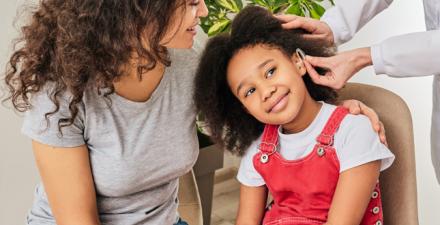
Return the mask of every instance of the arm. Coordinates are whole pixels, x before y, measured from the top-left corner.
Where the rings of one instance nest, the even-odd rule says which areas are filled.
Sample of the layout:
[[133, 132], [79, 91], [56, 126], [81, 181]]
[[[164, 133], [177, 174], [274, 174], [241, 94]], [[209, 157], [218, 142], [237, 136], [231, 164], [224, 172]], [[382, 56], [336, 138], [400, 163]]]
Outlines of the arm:
[[236, 225], [260, 225], [262, 221], [264, 215], [267, 197], [267, 190], [266, 186], [251, 187], [249, 186], [241, 185], [240, 190], [240, 197], [239, 208], [236, 223]]
[[379, 174], [381, 162], [379, 160], [370, 162], [347, 170], [341, 173], [338, 182], [336, 189], [328, 215], [328, 220], [325, 225], [357, 225], [361, 222], [371, 197], [371, 194], [376, 184]]
[[397, 77], [433, 75], [434, 74], [440, 74], [440, 30], [431, 30], [431, 31], [412, 33], [393, 37], [388, 39], [377, 45], [371, 46], [371, 58], [376, 74], [385, 74]]
[[[341, 88], [358, 71], [366, 66], [373, 65], [376, 73], [379, 74], [385, 73], [391, 76], [399, 77], [416, 76], [423, 76], [436, 74], [440, 74], [440, 44], [440, 30], [431, 30], [433, 31], [420, 32], [397, 36], [386, 40], [380, 44], [369, 48], [361, 48], [340, 53], [334, 56], [326, 58], [320, 57], [306, 56], [304, 63], [309, 75], [315, 83], [337, 89]], [[329, 69], [324, 76], [320, 76], [313, 68], [316, 66]]]
[[94, 186], [87, 147], [84, 145], [78, 147], [68, 148], [59, 148], [43, 144], [33, 141], [32, 143], [36, 161], [45, 190], [47, 194], [50, 205], [57, 224], [62, 225], [100, 225], [99, 220]]
[[303, 35], [307, 38], [323, 40], [330, 45], [334, 44], [339, 45], [349, 41], [355, 34], [359, 30], [376, 15], [385, 9], [391, 4], [393, 0], [337, 0], [335, 6], [327, 10], [322, 17], [320, 21], [314, 19], [292, 15], [276, 15], [275, 17], [279, 19], [282, 23], [283, 28], [290, 29], [300, 28], [309, 32], [310, 34]]
[[321, 21], [324, 21], [330, 28], [333, 33], [334, 43], [338, 45], [342, 44], [350, 40], [355, 34], [358, 31], [367, 23], [379, 13], [385, 9], [391, 4], [393, 0], [355, 0], [357, 1], [349, 0], [339, 0], [335, 2], [335, 6], [327, 10], [321, 18]]

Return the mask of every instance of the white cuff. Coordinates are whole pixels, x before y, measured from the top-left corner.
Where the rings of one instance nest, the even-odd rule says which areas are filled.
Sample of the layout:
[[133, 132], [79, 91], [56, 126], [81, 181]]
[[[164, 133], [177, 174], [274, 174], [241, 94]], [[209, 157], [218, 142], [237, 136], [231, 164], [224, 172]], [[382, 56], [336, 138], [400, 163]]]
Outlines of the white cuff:
[[376, 74], [384, 74], [386, 73], [386, 69], [382, 54], [381, 49], [381, 45], [377, 44], [376, 45], [372, 45], [370, 48], [371, 54], [372, 63]]

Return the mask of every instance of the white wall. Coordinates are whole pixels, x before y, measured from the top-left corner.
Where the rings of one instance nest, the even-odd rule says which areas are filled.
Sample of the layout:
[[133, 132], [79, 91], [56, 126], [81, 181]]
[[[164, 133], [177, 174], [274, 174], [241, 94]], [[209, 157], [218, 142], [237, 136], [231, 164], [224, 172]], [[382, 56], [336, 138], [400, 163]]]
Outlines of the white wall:
[[[431, 77], [419, 78], [396, 79], [383, 76], [374, 76], [371, 67], [361, 71], [359, 75], [352, 80], [384, 87], [400, 95], [408, 104], [411, 110], [413, 118], [415, 135], [419, 205], [419, 212], [420, 224], [435, 224], [438, 219], [434, 210], [440, 208], [440, 187], [436, 182], [430, 158], [429, 138], [431, 103]], [[23, 224], [25, 215], [31, 204], [34, 187], [38, 179], [38, 173], [35, 167], [29, 141], [19, 133], [22, 119], [9, 109], [0, 105], [0, 202], [0, 225]], [[392, 6], [363, 28], [353, 40], [340, 48], [341, 50], [370, 45], [381, 41], [390, 36], [415, 31], [424, 31], [423, 8], [421, 0], [406, 1], [400, 0], [395, 0]], [[10, 53], [12, 39], [18, 34], [12, 25], [18, 7], [23, 0], [8, 0], [0, 3], [0, 56], [0, 71], [4, 72], [4, 66]]]
[[[2, 105], [0, 107], [0, 202], [2, 202], [0, 209], [0, 225], [7, 225], [24, 224], [26, 212], [31, 205], [33, 199], [34, 187], [38, 179], [38, 173], [35, 166], [29, 140], [20, 134], [20, 127], [22, 119], [10, 109]], [[9, 0], [0, 2], [0, 28], [1, 32], [0, 37], [0, 71], [3, 73], [6, 62], [11, 51], [11, 40], [17, 35], [17, 31], [12, 25], [14, 19], [19, 5], [23, 0], [19, 1], [15, 0]], [[1, 76], [3, 82], [3, 74]]]

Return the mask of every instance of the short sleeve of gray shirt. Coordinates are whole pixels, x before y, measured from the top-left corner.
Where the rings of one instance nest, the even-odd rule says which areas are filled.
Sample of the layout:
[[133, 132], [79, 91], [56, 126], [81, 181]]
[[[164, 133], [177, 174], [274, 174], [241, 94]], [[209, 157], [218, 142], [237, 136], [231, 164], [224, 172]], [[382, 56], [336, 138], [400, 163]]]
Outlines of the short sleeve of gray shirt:
[[62, 129], [62, 135], [59, 131], [58, 126], [58, 121], [61, 119], [70, 117], [68, 106], [71, 96], [65, 94], [59, 97], [59, 110], [54, 114], [46, 116], [48, 113], [52, 112], [57, 108], [50, 98], [54, 84], [49, 84], [41, 92], [31, 97], [33, 105], [30, 111], [26, 112], [26, 114], [22, 128], [22, 132], [33, 140], [49, 145], [59, 147], [76, 147], [85, 144], [83, 133], [84, 133], [84, 113], [83, 106], [80, 104], [78, 115], [74, 120], [72, 125]]
[[[110, 105], [96, 90], [88, 89], [78, 107], [78, 114], [72, 125], [62, 128], [62, 135], [58, 129], [58, 119], [70, 117], [68, 106], [71, 96], [64, 94], [59, 98], [60, 104], [59, 111], [45, 119], [46, 113], [51, 112], [55, 107], [50, 98], [51, 86], [49, 85], [38, 94], [32, 97], [32, 109], [26, 113], [22, 129], [23, 133], [35, 141], [48, 145], [65, 148], [86, 145], [89, 151], [91, 166], [96, 190], [98, 207], [101, 223], [109, 225], [124, 224], [174, 224], [177, 218], [177, 200], [178, 178], [191, 169], [198, 155], [198, 145], [195, 124], [195, 113], [193, 105], [193, 81], [200, 51], [193, 49], [188, 50], [170, 50], [171, 66], [166, 68], [162, 79], [147, 102], [134, 102], [115, 94], [109, 95]], [[36, 189], [35, 200], [27, 218], [29, 224], [55, 224], [43, 186], [39, 184]]]

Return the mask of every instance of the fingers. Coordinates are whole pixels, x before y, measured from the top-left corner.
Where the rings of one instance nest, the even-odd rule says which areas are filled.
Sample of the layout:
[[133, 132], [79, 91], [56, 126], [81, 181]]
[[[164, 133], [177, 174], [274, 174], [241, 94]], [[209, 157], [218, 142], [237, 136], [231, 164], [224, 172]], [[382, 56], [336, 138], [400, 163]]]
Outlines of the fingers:
[[380, 121], [379, 120], [380, 126], [380, 130], [378, 132], [381, 143], [388, 147], [388, 144], [386, 138], [384, 124]]
[[331, 87], [336, 89], [336, 83], [335, 76], [332, 71], [327, 72], [325, 75], [321, 75], [315, 70], [314, 66], [316, 66], [324, 68], [328, 68], [329, 66], [322, 60], [326, 60], [323, 58], [307, 56], [306, 55], [306, 60], [304, 60], [304, 64], [309, 75], [314, 83], [325, 86]]
[[311, 33], [315, 33], [314, 32], [317, 28], [316, 23], [317, 22], [313, 20], [308, 18], [292, 15], [275, 15], [276, 18], [283, 22], [282, 27], [285, 29], [292, 29], [301, 28]]
[[314, 83], [321, 85], [325, 85], [327, 84], [321, 75], [317, 73], [317, 72], [313, 66], [307, 61], [305, 59], [304, 64], [309, 75]]
[[379, 132], [381, 128], [381, 123], [377, 114], [375, 111], [361, 102], [359, 100], [359, 105], [361, 113], [369, 118], [372, 124], [373, 128], [376, 132]]
[[359, 102], [359, 105], [361, 113], [369, 118], [373, 128], [375, 132], [377, 132], [379, 135], [380, 140], [382, 143], [387, 145], [385, 133], [385, 129], [383, 123], [380, 121], [378, 116], [376, 112], [371, 108], [367, 106], [361, 102]]
[[346, 100], [342, 102], [342, 106], [348, 109], [350, 113], [350, 114], [357, 115], [361, 113], [361, 107], [358, 105], [360, 104], [359, 101], [355, 100], [351, 99], [353, 100]]
[[332, 58], [330, 57], [328, 58], [321, 57], [317, 57], [306, 55], [306, 56], [305, 60], [311, 64], [312, 66], [326, 68], [330, 68], [330, 63], [328, 61], [329, 58]]
[[[338, 56], [324, 57], [317, 57], [307, 56], [305, 61], [309, 62], [311, 66], [324, 68], [328, 70], [324, 76], [317, 77], [315, 76], [313, 81], [318, 84], [327, 86], [337, 90], [343, 88], [347, 80], [344, 72], [344, 64], [341, 70], [341, 65], [338, 66]], [[318, 79], [319, 77], [319, 81], [317, 81]]]
[[300, 16], [292, 15], [281, 14], [277, 14], [273, 16], [282, 22], [287, 22], [300, 18]]

